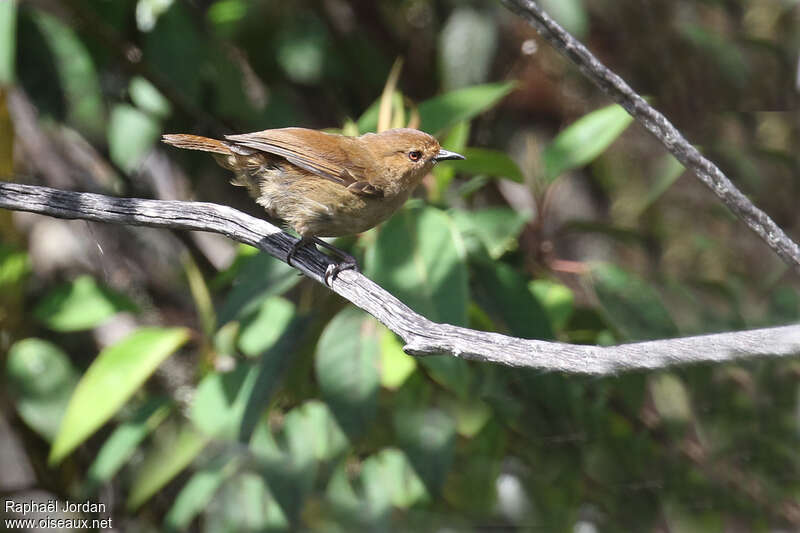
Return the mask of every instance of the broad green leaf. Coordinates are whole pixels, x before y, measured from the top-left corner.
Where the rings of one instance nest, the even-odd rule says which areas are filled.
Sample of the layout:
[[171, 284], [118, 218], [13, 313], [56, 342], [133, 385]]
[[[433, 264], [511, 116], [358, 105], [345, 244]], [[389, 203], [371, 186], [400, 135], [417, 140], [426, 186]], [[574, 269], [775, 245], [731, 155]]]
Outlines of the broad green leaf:
[[49, 463], [54, 464], [59, 462], [92, 434], [114, 414], [146, 380], [159, 365], [189, 339], [189, 331], [183, 328], [142, 328], [115, 344], [103, 350], [87, 370], [75, 389], [50, 452]]
[[27, 253], [9, 246], [0, 243], [0, 290], [8, 290], [8, 288], [21, 282], [30, 271], [30, 264]]
[[159, 17], [169, 9], [174, 0], [137, 0], [135, 15], [138, 29], [142, 32], [149, 32], [155, 27]]
[[383, 387], [392, 390], [399, 388], [414, 371], [417, 366], [416, 359], [406, 354], [403, 350], [403, 345], [393, 333], [387, 329], [382, 328], [383, 331], [381, 335], [380, 346], [381, 353], [380, 360], [380, 382]]
[[360, 310], [350, 307], [340, 312], [327, 326], [321, 336], [317, 346], [315, 358], [315, 374], [324, 399], [345, 431], [350, 435], [357, 434], [364, 430], [376, 412], [379, 381], [379, 330], [376, 322]]
[[456, 433], [454, 420], [443, 411], [437, 409], [415, 410], [395, 409], [394, 414], [394, 420], [395, 432], [399, 442], [413, 465], [415, 470], [423, 480], [428, 491], [432, 494], [437, 494], [441, 488], [452, 463]]
[[232, 438], [236, 436], [249, 400], [256, 382], [258, 369], [245, 364], [239, 364], [233, 371], [224, 373], [216, 372], [209, 373], [198, 385], [194, 400], [189, 415], [195, 426], [210, 437]]
[[470, 120], [476, 116], [494, 106], [515, 88], [514, 82], [479, 85], [448, 92], [419, 104], [419, 111], [422, 121], [420, 129], [434, 135], [460, 122]]
[[241, 532], [277, 532], [293, 530], [287, 517], [276, 500], [274, 486], [266, 484], [262, 477], [249, 472], [243, 472], [227, 480], [211, 500], [203, 517], [204, 531], [232, 533]]
[[543, 158], [545, 166], [545, 179], [549, 182], [555, 180], [558, 176], [567, 171], [585, 165], [593, 160], [609, 147], [624, 131], [634, 119], [620, 106], [615, 104], [587, 114], [563, 130], [543, 152]]
[[302, 443], [302, 435], [295, 434], [304, 424], [295, 421], [291, 430], [284, 440], [288, 441], [288, 450], [280, 448], [264, 417], [254, 431], [250, 445], [252, 453], [261, 474], [271, 490], [285, 517], [293, 523], [297, 521], [306, 499], [312, 490], [317, 471], [317, 463], [314, 456], [315, 445]]
[[170, 425], [167, 431], [159, 431], [160, 439], [146, 455], [143, 463], [139, 467], [130, 488], [126, 506], [129, 511], [135, 511], [188, 466], [198, 455], [208, 443], [208, 438], [196, 430], [191, 423], [186, 422], [177, 427]]
[[98, 77], [93, 60], [86, 47], [74, 30], [55, 17], [42, 11], [32, 11], [34, 20], [45, 37], [56, 64], [60, 84], [63, 89], [68, 108], [68, 120], [85, 133], [94, 138], [102, 137], [106, 121], [106, 110], [104, 105]]
[[264, 300], [272, 296], [283, 294], [301, 280], [295, 269], [265, 253], [257, 253], [239, 257], [233, 288], [229, 293], [218, 314], [220, 324], [224, 324], [232, 320], [254, 312], [261, 307]]
[[224, 456], [218, 458], [208, 466], [194, 473], [178, 494], [173, 504], [164, 519], [164, 525], [168, 531], [183, 531], [187, 529], [196, 516], [200, 514], [207, 506], [224, 481], [233, 474], [240, 461]]
[[[470, 123], [467, 121], [462, 121], [452, 127], [445, 138], [440, 142], [443, 148], [463, 154], [465, 148], [469, 138], [470, 130]], [[433, 172], [436, 182], [436, 187], [432, 194], [432, 202], [440, 201], [452, 180], [455, 176], [456, 171], [452, 164], [442, 165], [434, 165]]]
[[613, 265], [599, 264], [592, 268], [591, 277], [599, 300], [608, 321], [624, 334], [627, 340], [661, 339], [678, 336], [678, 329], [663, 304], [657, 291], [643, 280]]
[[337, 422], [328, 406], [320, 401], [310, 400], [291, 410], [286, 416], [283, 430], [288, 449], [293, 457], [300, 457], [304, 460], [311, 459], [322, 462], [331, 460], [345, 451], [348, 444], [347, 438]]
[[376, 244], [368, 249], [365, 262], [367, 275], [403, 301], [415, 311], [434, 321], [460, 325], [466, 325], [466, 310], [468, 298], [467, 274], [464, 249], [460, 234], [451, 218], [444, 212], [432, 207], [403, 209], [379, 228]]
[[[465, 252], [461, 237], [450, 217], [440, 210], [431, 207], [403, 209], [379, 229], [376, 243], [366, 251], [366, 270], [369, 276], [416, 311], [434, 321], [466, 326], [468, 293]], [[461, 395], [468, 391], [469, 370], [465, 360], [450, 357], [430, 356], [422, 359], [421, 363], [435, 380]]]
[[688, 392], [685, 386], [679, 377], [672, 373], [661, 373], [650, 378], [649, 385], [655, 409], [661, 417], [670, 422], [685, 424], [690, 422], [693, 418], [691, 404]]
[[129, 87], [129, 92], [131, 99], [139, 109], [155, 117], [161, 118], [165, 118], [169, 116], [171, 111], [171, 103], [145, 78], [138, 76], [132, 78]]
[[0, 85], [8, 85], [14, 82], [15, 77], [16, 40], [17, 16], [17, 5], [16, 0], [7, 0], [0, 3]]
[[457, 172], [461, 172], [469, 174], [479, 174], [510, 179], [516, 182], [524, 182], [524, 176], [516, 163], [505, 153], [497, 150], [481, 148], [466, 148], [460, 152], [467, 159], [448, 162], [447, 166], [451, 167]]
[[38, 304], [33, 311], [34, 316], [49, 328], [54, 330], [63, 332], [90, 329], [102, 323], [119, 311], [135, 311], [136, 307], [126, 297], [107, 288], [99, 286], [91, 276], [81, 276], [75, 280], [50, 291]]
[[475, 282], [475, 297], [480, 306], [494, 318], [502, 321], [506, 326], [510, 334], [519, 337], [535, 339], [554, 339], [549, 318], [542, 305], [527, 287], [528, 280], [506, 263], [490, 261], [476, 258], [472, 263]]
[[589, 24], [587, 11], [584, 5], [584, 0], [541, 0], [542, 8], [549, 14], [570, 33], [579, 39], [583, 39], [587, 32]]
[[644, 212], [664, 194], [685, 172], [685, 168], [672, 154], [666, 154], [660, 161], [655, 171], [655, 181], [643, 202], [636, 211], [636, 215]]
[[133, 415], [131, 419], [120, 424], [108, 438], [100, 449], [95, 459], [89, 468], [87, 474], [87, 482], [90, 487], [96, 487], [103, 483], [108, 482], [133, 455], [143, 440], [167, 417], [171, 410], [169, 402], [163, 398], [153, 398], [140, 407]]
[[520, 212], [504, 207], [491, 207], [472, 211], [458, 210], [453, 210], [452, 215], [462, 233], [474, 235], [484, 246], [492, 259], [497, 260], [507, 252], [516, 248], [519, 235], [527, 222], [531, 219], [532, 215], [528, 212]]
[[112, 111], [108, 128], [108, 143], [111, 160], [126, 172], [129, 173], [137, 169], [143, 159], [150, 151], [157, 140], [161, 131], [158, 122], [153, 118], [140, 110], [126, 104], [116, 104]]
[[264, 299], [259, 308], [251, 315], [243, 319], [238, 342], [239, 349], [245, 354], [252, 357], [259, 355], [274, 345], [289, 326], [295, 315], [295, 308], [293, 304], [284, 298], [276, 297], [269, 297]]
[[531, 281], [528, 285], [529, 289], [543, 306], [549, 317], [552, 326], [555, 331], [562, 331], [570, 317], [574, 308], [574, 296], [572, 290], [562, 284], [542, 279]]
[[34, 338], [17, 341], [9, 350], [6, 365], [6, 381], [11, 399], [21, 419], [31, 428], [48, 441], [52, 441], [56, 434], [71, 395], [78, 381], [78, 375], [67, 355], [56, 346], [46, 341]]
[[402, 451], [392, 448], [387, 448], [369, 457], [363, 462], [360, 477], [365, 496], [368, 513], [376, 517], [389, 512], [391, 507], [406, 509], [423, 500], [427, 499], [427, 492], [425, 486], [406, 456]]
[[493, 414], [491, 407], [485, 402], [479, 398], [473, 396], [466, 399], [457, 400], [451, 396], [442, 402], [456, 422], [456, 430], [459, 435], [470, 439], [480, 432], [491, 418]]
[[218, 0], [211, 5], [207, 12], [207, 17], [210, 22], [215, 25], [223, 28], [234, 24], [244, 18], [247, 13], [248, 7], [248, 3], [242, 0]]

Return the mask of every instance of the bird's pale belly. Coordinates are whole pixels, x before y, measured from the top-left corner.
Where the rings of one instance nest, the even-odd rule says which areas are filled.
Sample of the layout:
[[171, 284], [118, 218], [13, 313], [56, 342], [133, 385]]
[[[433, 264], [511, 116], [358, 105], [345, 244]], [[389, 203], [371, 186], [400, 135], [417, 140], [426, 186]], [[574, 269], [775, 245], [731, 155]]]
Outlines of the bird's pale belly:
[[311, 180], [312, 183], [298, 181], [292, 184], [263, 180], [260, 185], [260, 194], [257, 199], [270, 215], [283, 220], [303, 237], [335, 237], [359, 233], [374, 227], [390, 217], [407, 199], [408, 193], [386, 198], [364, 197], [356, 194], [338, 184], [320, 180]]

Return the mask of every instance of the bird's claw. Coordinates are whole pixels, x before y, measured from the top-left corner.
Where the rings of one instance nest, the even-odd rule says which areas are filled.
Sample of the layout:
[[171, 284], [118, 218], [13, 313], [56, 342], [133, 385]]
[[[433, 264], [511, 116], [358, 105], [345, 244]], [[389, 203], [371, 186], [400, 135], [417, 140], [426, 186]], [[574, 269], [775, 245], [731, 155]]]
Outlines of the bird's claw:
[[338, 263], [330, 263], [326, 268], [324, 279], [326, 286], [331, 287], [332, 280], [335, 280], [339, 273], [344, 270], [354, 270], [358, 272], [359, 270], [357, 262], [352, 258], [349, 260], [344, 260]]

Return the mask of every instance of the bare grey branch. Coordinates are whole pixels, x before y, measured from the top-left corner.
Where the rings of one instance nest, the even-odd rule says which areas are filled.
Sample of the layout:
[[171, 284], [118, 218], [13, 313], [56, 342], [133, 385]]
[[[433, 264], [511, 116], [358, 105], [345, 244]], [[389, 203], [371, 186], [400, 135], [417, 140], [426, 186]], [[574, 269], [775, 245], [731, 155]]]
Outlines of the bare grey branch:
[[[800, 354], [800, 325], [635, 343], [609, 347], [587, 346], [518, 338], [432, 322], [418, 314], [382, 288], [358, 272], [345, 269], [332, 283], [332, 290], [374, 316], [404, 340], [406, 353], [418, 356], [444, 354], [471, 360], [550, 371], [603, 375], [638, 369], [654, 369], [679, 364], [728, 361], [733, 359], [769, 356], [788, 356]], [[60, 218], [176, 229], [214, 232], [257, 248], [284, 260], [295, 239], [264, 220], [249, 216], [232, 208], [209, 203], [117, 198], [97, 194], [72, 192], [44, 187], [0, 182], [0, 208], [32, 212]], [[330, 261], [323, 253], [303, 248], [293, 259], [292, 265], [313, 279], [323, 284], [325, 270]]]

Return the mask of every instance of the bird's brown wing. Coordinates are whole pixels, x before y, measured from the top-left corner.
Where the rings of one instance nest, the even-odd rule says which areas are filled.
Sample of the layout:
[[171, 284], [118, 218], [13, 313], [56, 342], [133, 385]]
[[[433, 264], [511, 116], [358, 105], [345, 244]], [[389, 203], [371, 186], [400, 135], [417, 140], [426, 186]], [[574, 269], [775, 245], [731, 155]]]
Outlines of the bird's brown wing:
[[366, 175], [366, 170], [357, 149], [344, 138], [317, 131], [300, 128], [284, 128], [237, 135], [226, 136], [227, 140], [241, 146], [280, 156], [292, 164], [316, 175], [346, 187], [354, 193], [365, 196], [383, 196], [383, 191], [369, 182]]

